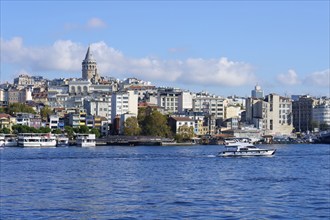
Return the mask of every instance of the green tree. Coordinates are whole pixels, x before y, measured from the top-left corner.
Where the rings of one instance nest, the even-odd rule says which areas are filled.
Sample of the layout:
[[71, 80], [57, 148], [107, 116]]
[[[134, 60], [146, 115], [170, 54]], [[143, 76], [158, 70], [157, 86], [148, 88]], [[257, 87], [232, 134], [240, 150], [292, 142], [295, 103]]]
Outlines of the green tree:
[[75, 127], [74, 129], [73, 127], [73, 132], [76, 133], [81, 133], [80, 130], [80, 128], [79, 127]]
[[12, 129], [15, 134], [22, 133], [30, 133], [30, 129], [31, 130], [29, 126], [23, 125], [14, 125], [13, 124]]
[[80, 125], [79, 132], [79, 133], [88, 134], [89, 133], [89, 129], [86, 125], [82, 125], [81, 127]]
[[35, 112], [33, 108], [23, 103], [14, 103], [10, 104], [8, 108], [8, 112], [6, 113], [13, 115], [19, 112], [30, 113], [35, 114]]
[[5, 128], [0, 129], [0, 133], [6, 134], [10, 134], [11, 133], [10, 129], [5, 127]]
[[146, 116], [143, 122], [143, 126], [142, 130], [144, 135], [153, 136], [167, 137], [171, 137], [172, 135], [170, 128], [167, 123], [167, 117], [159, 112], [157, 111], [152, 111], [151, 114]]
[[128, 117], [124, 123], [124, 134], [128, 136], [132, 136], [139, 135], [141, 132], [141, 130], [139, 126], [138, 119], [135, 117], [130, 117], [129, 119]]
[[50, 133], [51, 131], [52, 130], [48, 127], [41, 127], [37, 130], [39, 130], [39, 133]]
[[142, 125], [146, 117], [146, 108], [141, 108], [143, 107], [139, 108], [138, 109], [138, 115], [137, 119], [140, 126]]
[[178, 132], [181, 136], [182, 134], [182, 139], [184, 140], [188, 140], [192, 138], [193, 136], [194, 138], [194, 128], [190, 126], [189, 128], [187, 125], [182, 125], [184, 126], [180, 126], [178, 130]]
[[46, 121], [49, 115], [51, 115], [53, 113], [51, 108], [49, 106], [45, 106], [40, 110], [40, 114], [43, 120]]
[[90, 133], [93, 134], [95, 134], [95, 137], [98, 138], [101, 136], [99, 129], [95, 128], [91, 128], [93, 129], [90, 129]]
[[0, 113], [8, 113], [8, 108], [6, 107], [0, 107]]
[[62, 134], [62, 130], [58, 128], [51, 131], [53, 132], [50, 133], [55, 134]]
[[70, 126], [65, 126], [64, 128], [65, 132], [70, 140], [71, 139], [72, 139], [74, 135], [74, 131], [72, 127]]

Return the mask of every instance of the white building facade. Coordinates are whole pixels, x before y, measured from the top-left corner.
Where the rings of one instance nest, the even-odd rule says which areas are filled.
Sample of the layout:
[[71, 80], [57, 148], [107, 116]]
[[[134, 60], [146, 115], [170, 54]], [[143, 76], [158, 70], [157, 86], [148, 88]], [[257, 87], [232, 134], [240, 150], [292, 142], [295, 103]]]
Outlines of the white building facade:
[[133, 91], [128, 91], [124, 92], [120, 92], [114, 93], [112, 94], [111, 103], [111, 121], [113, 121], [116, 117], [120, 117], [123, 114], [127, 114], [125, 113], [131, 114], [138, 115], [138, 95]]

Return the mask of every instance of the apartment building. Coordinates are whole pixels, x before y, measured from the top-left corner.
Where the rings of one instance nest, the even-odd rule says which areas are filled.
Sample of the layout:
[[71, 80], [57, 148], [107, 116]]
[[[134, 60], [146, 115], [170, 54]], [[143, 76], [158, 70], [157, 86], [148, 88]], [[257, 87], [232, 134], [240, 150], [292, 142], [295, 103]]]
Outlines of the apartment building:
[[211, 95], [207, 93], [197, 93], [195, 97], [193, 99], [193, 111], [196, 112], [202, 112], [206, 113], [215, 117], [215, 119], [224, 119], [225, 114], [224, 105], [224, 98], [220, 96], [212, 95]]
[[193, 109], [193, 100], [196, 96], [197, 95], [193, 93], [188, 91], [182, 91], [178, 96], [178, 112], [184, 112], [189, 111]]
[[[32, 99], [32, 92], [31, 88], [27, 88], [19, 89], [15, 88], [10, 88], [7, 92], [8, 96], [8, 100], [4, 100], [9, 102], [7, 103], [25, 103], [27, 101], [31, 101]], [[5, 94], [4, 97], [6, 97]]]
[[267, 114], [267, 120], [265, 120], [265, 125], [266, 129], [271, 133], [269, 134], [278, 135], [289, 135], [291, 134], [293, 130], [292, 115], [292, 102], [290, 98], [283, 97], [275, 94], [270, 94], [266, 97], [265, 101], [269, 103]]
[[323, 124], [328, 124], [326, 125], [330, 126], [330, 103], [322, 103], [324, 104], [319, 104], [315, 106], [312, 110], [312, 115], [313, 121], [317, 123], [318, 125]]
[[16, 124], [16, 118], [11, 116], [11, 115], [3, 113], [0, 113], [0, 129], [7, 128], [11, 130], [12, 125]]
[[60, 128], [59, 127], [59, 123], [60, 119], [58, 115], [50, 115], [49, 118], [49, 128], [54, 129]]
[[126, 114], [126, 113], [130, 114], [134, 114], [136, 117], [138, 114], [138, 96], [135, 91], [129, 90], [131, 91], [113, 93], [112, 95], [111, 102], [111, 121], [113, 122], [116, 117], [120, 117], [122, 114]]
[[194, 130], [194, 124], [195, 124], [194, 120], [189, 118], [190, 117], [170, 117], [169, 120], [169, 126], [170, 126], [173, 133], [178, 134], [184, 133], [189, 131], [187, 130], [191, 129], [193, 132]]
[[291, 134], [293, 130], [292, 115], [292, 102], [290, 98], [283, 97], [276, 94], [270, 94], [266, 96], [264, 100], [255, 98], [246, 98], [246, 124], [252, 124], [258, 129], [263, 130], [263, 134], [276, 135], [287, 135]]
[[300, 96], [297, 100], [292, 102], [293, 125], [296, 131], [301, 132], [305, 132], [311, 130], [312, 130], [312, 125], [313, 117], [312, 112], [313, 114], [313, 107], [316, 103], [316, 100], [309, 96]]
[[157, 105], [160, 107], [164, 108], [165, 111], [169, 113], [179, 112], [178, 111], [178, 98], [181, 93], [182, 93], [181, 89], [171, 88], [160, 88], [158, 89], [157, 98]]
[[86, 99], [84, 101], [84, 107], [86, 110], [87, 114], [95, 116], [101, 116], [107, 118], [108, 118], [109, 121], [111, 121], [111, 101], [112, 95], [102, 95], [102, 96], [98, 98], [94, 98]]

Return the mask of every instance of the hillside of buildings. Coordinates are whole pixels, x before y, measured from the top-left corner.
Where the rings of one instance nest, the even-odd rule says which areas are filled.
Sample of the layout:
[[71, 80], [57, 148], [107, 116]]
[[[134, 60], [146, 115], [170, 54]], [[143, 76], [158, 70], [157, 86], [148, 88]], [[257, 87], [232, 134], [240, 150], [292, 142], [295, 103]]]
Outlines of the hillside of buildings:
[[[14, 79], [13, 83], [7, 83], [0, 85], [0, 128], [2, 132], [13, 132], [13, 125], [23, 125], [35, 128], [47, 127], [53, 131], [57, 130], [64, 131], [66, 126], [78, 129], [82, 127], [97, 130], [101, 136], [118, 135], [151, 135], [183, 138], [199, 137], [207, 135], [215, 135], [226, 134], [240, 137], [261, 138], [265, 136], [280, 137], [311, 133], [329, 129], [330, 125], [330, 97], [312, 97], [307, 95], [287, 97], [272, 93], [265, 95], [261, 87], [257, 84], [251, 92], [251, 97], [225, 97], [204, 92], [193, 92], [178, 88], [157, 87], [148, 82], [135, 78], [129, 78], [123, 80], [100, 76], [97, 70], [97, 64], [88, 48], [85, 58], [82, 63], [82, 78], [76, 78], [46, 79], [41, 76], [35, 76], [21, 75]], [[161, 133], [156, 132], [161, 125], [165, 125]], [[151, 117], [156, 111], [158, 115], [155, 119]]]

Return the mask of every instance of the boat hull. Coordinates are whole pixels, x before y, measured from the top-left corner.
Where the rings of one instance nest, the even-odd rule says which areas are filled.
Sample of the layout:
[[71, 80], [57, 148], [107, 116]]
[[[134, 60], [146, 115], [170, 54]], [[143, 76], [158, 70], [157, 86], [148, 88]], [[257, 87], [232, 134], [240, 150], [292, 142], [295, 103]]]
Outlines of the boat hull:
[[257, 156], [270, 156], [274, 155], [276, 151], [275, 149], [270, 150], [266, 150], [262, 149], [264, 150], [256, 150], [238, 151], [224, 151], [219, 153], [218, 156], [223, 157], [240, 157]]

